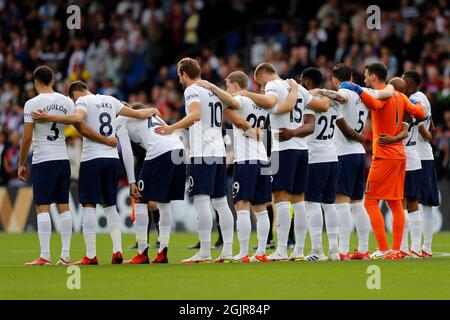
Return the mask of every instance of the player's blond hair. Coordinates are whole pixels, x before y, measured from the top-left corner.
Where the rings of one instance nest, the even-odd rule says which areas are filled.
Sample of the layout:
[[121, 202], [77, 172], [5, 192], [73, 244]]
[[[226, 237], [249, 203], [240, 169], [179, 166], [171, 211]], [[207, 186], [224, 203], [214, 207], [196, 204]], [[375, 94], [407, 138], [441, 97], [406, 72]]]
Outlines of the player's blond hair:
[[227, 76], [225, 80], [230, 81], [230, 83], [236, 83], [242, 89], [246, 89], [248, 85], [248, 78], [246, 74], [244, 72], [240, 71], [234, 71]]
[[266, 62], [263, 62], [256, 67], [254, 74], [255, 77], [257, 77], [262, 73], [272, 74], [276, 74], [276, 70], [274, 65], [270, 63]]

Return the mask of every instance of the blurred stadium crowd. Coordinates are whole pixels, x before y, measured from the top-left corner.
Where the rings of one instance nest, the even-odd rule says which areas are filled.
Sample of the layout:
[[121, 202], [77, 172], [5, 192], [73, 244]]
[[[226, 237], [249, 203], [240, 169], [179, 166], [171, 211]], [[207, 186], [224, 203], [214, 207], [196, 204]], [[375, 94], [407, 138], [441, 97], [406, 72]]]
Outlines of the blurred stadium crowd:
[[[16, 185], [20, 183], [16, 175], [25, 101], [35, 95], [32, 78], [33, 68], [45, 63], [55, 70], [57, 81], [56, 90], [65, 94], [69, 82], [78, 79], [86, 81], [93, 92], [112, 95], [127, 101], [150, 103], [159, 108], [166, 122], [174, 122], [184, 116], [183, 95], [176, 74], [176, 61], [186, 55], [198, 58], [202, 67], [202, 78], [219, 84], [232, 71], [243, 70], [251, 76], [254, 66], [265, 60], [274, 64], [282, 77], [298, 78], [306, 66], [318, 66], [326, 76], [326, 87], [331, 87], [331, 69], [336, 63], [343, 62], [353, 67], [356, 82], [361, 84], [365, 65], [378, 60], [387, 65], [391, 77], [413, 68], [423, 75], [423, 90], [431, 101], [436, 131], [433, 143], [439, 177], [450, 179], [450, 4], [445, 0], [409, 0], [381, 2], [381, 30], [369, 30], [366, 26], [366, 7], [375, 2], [331, 0], [307, 2], [296, 0], [276, 1], [264, 0], [196, 0], [86, 1], [32, 0], [16, 2], [0, 0], [0, 184]], [[75, 130], [68, 129], [66, 133], [72, 165], [72, 178], [76, 182], [81, 151], [81, 141]], [[81, 13], [81, 30], [68, 30], [66, 8], [71, 4], [80, 5]], [[367, 147], [370, 154], [370, 127], [366, 129], [369, 140]], [[250, 89], [258, 90], [255, 84], [250, 83]]]

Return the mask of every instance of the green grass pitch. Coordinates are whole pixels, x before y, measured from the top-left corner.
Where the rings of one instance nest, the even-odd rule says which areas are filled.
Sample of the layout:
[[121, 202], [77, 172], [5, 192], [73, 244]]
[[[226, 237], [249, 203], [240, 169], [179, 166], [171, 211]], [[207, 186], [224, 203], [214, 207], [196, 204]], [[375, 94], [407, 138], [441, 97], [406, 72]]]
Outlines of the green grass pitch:
[[[33, 233], [23, 234], [0, 234], [0, 299], [182, 299], [382, 299], [450, 299], [450, 232], [436, 234], [434, 240], [435, 257], [426, 260], [374, 261], [274, 263], [266, 264], [182, 265], [180, 261], [196, 253], [185, 248], [197, 241], [197, 234], [173, 233], [170, 245], [168, 265], [110, 265], [111, 251], [111, 241], [108, 235], [97, 235], [97, 250], [100, 266], [81, 267], [81, 290], [69, 290], [66, 285], [69, 276], [66, 266], [26, 267], [22, 264], [38, 257], [38, 235]], [[367, 283], [369, 275], [366, 269], [371, 265], [379, 265], [381, 273], [381, 289], [368, 290]], [[85, 251], [82, 235], [75, 234], [72, 243], [72, 259], [80, 259]], [[52, 234], [52, 260], [57, 261], [60, 248], [60, 235]], [[124, 235], [123, 240], [124, 248], [134, 242], [134, 235]], [[135, 250], [124, 250], [126, 260], [135, 254]], [[371, 235], [371, 251], [376, 247], [373, 236]], [[356, 237], [352, 235], [352, 249], [356, 244]], [[252, 234], [251, 245], [256, 243], [255, 234]], [[219, 251], [213, 250], [213, 258], [219, 256]], [[236, 238], [234, 249], [238, 253], [238, 243]], [[155, 254], [156, 249], [150, 249], [151, 257]], [[327, 246], [325, 235], [323, 245]], [[151, 244], [155, 241], [153, 233]]]

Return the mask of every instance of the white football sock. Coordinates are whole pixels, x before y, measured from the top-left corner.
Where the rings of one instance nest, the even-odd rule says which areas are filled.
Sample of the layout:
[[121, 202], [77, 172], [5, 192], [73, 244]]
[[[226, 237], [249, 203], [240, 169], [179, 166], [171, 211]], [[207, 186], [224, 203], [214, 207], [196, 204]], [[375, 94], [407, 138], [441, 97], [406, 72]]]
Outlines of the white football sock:
[[325, 222], [328, 239], [329, 246], [329, 250], [334, 249], [338, 250], [338, 241], [339, 225], [337, 213], [335, 204], [322, 204], [322, 207], [324, 211], [325, 217]]
[[242, 211], [237, 211], [237, 219], [236, 226], [238, 239], [240, 243], [240, 251], [239, 255], [242, 257], [248, 255], [249, 249], [249, 241], [251, 230], [251, 225], [250, 214], [249, 210], [240, 210]]
[[267, 241], [270, 229], [270, 221], [267, 210], [266, 210], [259, 212], [255, 212], [256, 219], [257, 225], [256, 224], [257, 231], [258, 247], [256, 253], [256, 255], [264, 255], [266, 251], [266, 249]]
[[322, 239], [323, 221], [322, 209], [321, 208], [320, 203], [306, 201], [306, 205], [308, 214], [308, 221], [311, 240], [312, 246], [313, 251], [323, 251]]
[[86, 256], [91, 259], [96, 256], [96, 235], [97, 225], [96, 210], [95, 208], [83, 207], [83, 219], [82, 223], [83, 227], [83, 235], [85, 240], [86, 248]]
[[355, 203], [351, 203], [351, 212], [353, 220], [354, 221], [358, 237], [358, 252], [362, 253], [366, 253], [369, 249], [368, 248], [369, 240], [369, 236], [371, 225], [370, 219], [368, 213], [367, 213], [363, 202], [359, 202]]
[[350, 237], [353, 225], [352, 224], [352, 218], [351, 211], [349, 203], [341, 203], [336, 205], [336, 209], [338, 218], [339, 226], [339, 252], [342, 254], [348, 254], [349, 252], [350, 241]]
[[221, 198], [216, 198], [212, 199], [212, 204], [214, 208], [218, 213], [220, 226], [223, 239], [223, 243], [222, 254], [223, 257], [227, 257], [232, 256], [232, 250], [234, 231], [234, 218], [227, 201], [226, 196]]
[[59, 215], [60, 225], [60, 231], [62, 243], [62, 247], [61, 256], [65, 260], [70, 258], [70, 249], [72, 233], [72, 216], [70, 212], [71, 211], [67, 211], [65, 212], [64, 212]]
[[292, 204], [294, 211], [294, 220], [295, 242], [295, 253], [299, 255], [304, 255], [304, 245], [307, 231], [308, 227], [307, 213], [306, 206], [304, 201]]
[[40, 244], [40, 257], [48, 261], [50, 260], [50, 247], [51, 227], [51, 223], [50, 216], [49, 212], [43, 212], [38, 214], [37, 215], [37, 222], [38, 232]]
[[211, 256], [211, 232], [213, 223], [211, 210], [210, 206], [211, 200], [209, 195], [194, 195], [194, 206], [197, 212], [198, 231], [200, 243], [201, 244], [200, 251], [201, 256]]
[[149, 219], [148, 212], [148, 207], [146, 203], [135, 203], [135, 219], [134, 226], [136, 238], [136, 241], [138, 245], [138, 254], [142, 254], [148, 246], [147, 234], [148, 228]]
[[287, 255], [287, 246], [291, 222], [290, 207], [290, 202], [279, 202], [275, 204], [276, 210], [277, 232], [278, 243], [277, 246], [277, 252], [282, 255]]
[[420, 210], [418, 210], [413, 212], [409, 213], [410, 223], [409, 221], [410, 226], [411, 244], [411, 249], [416, 252], [420, 254], [421, 247], [422, 223], [422, 216]]
[[400, 250], [403, 252], [407, 252], [409, 247], [408, 244], [409, 226], [409, 215], [407, 210], [404, 210], [405, 221], [402, 239]]
[[121, 220], [115, 205], [103, 209], [104, 210], [107, 218], [107, 223], [110, 233], [113, 244], [113, 253], [120, 252], [122, 252], [121, 231]]
[[159, 203], [158, 206], [160, 214], [159, 227], [159, 240], [160, 244], [158, 252], [161, 252], [164, 248], [168, 247], [171, 232], [172, 220], [172, 214], [171, 207], [170, 203]]
[[434, 212], [433, 207], [429, 206], [422, 206], [423, 220], [423, 247], [422, 249], [428, 252], [431, 251], [432, 247], [432, 243], [434, 224]]

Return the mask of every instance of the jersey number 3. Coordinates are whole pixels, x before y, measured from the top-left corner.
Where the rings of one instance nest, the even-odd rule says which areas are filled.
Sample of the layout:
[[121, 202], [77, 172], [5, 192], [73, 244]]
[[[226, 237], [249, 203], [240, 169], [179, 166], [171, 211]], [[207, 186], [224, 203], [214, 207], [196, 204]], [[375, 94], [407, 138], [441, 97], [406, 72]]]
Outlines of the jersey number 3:
[[53, 136], [49, 135], [47, 136], [47, 140], [52, 141], [54, 141], [58, 139], [59, 135], [59, 129], [55, 126], [57, 126], [57, 123], [53, 123], [51, 128], [50, 130], [54, 132], [54, 135]]

